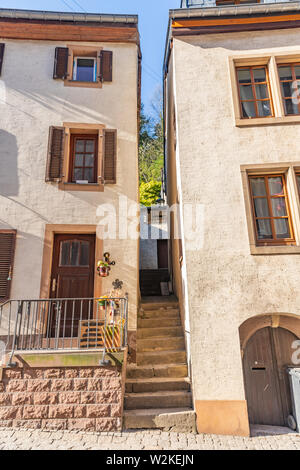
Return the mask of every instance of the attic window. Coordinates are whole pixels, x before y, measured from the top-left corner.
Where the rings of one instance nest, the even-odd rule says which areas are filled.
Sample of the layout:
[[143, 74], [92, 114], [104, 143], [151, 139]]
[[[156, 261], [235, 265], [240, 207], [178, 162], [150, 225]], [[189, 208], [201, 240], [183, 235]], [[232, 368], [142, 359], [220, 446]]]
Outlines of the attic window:
[[73, 74], [73, 80], [81, 82], [97, 82], [97, 62], [96, 58], [92, 57], [74, 57]]

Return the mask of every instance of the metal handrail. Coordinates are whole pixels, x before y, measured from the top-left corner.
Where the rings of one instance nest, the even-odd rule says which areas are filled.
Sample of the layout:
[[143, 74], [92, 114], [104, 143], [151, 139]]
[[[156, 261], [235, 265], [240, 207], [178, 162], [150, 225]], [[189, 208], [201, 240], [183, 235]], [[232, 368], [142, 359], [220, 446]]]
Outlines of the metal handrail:
[[0, 338], [6, 345], [6, 353], [10, 354], [11, 361], [16, 351], [46, 351], [99, 350], [103, 351], [102, 363], [105, 363], [105, 356], [107, 352], [121, 350], [127, 346], [128, 312], [128, 298], [127, 293], [125, 297], [93, 298], [32, 299], [10, 300], [0, 306]]

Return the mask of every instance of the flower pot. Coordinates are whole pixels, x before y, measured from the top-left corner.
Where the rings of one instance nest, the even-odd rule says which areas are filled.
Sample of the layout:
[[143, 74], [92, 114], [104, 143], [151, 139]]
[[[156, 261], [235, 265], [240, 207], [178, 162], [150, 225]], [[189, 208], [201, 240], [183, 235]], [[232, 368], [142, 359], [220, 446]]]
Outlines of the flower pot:
[[102, 277], [107, 277], [109, 272], [109, 268], [104, 266], [100, 266], [99, 269], [99, 275]]

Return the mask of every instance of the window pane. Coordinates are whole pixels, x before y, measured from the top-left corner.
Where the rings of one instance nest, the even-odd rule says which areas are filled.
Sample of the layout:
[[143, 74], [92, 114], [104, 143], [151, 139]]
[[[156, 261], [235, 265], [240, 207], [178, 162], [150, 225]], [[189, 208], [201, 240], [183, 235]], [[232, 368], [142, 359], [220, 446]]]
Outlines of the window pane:
[[81, 246], [80, 261], [80, 265], [83, 266], [88, 266], [89, 264], [89, 243], [87, 242], [81, 242]]
[[89, 183], [91, 183], [95, 182], [94, 179], [94, 169], [92, 168], [85, 168], [84, 173], [84, 179], [89, 181]]
[[84, 179], [83, 178], [83, 173], [82, 169], [78, 168], [75, 168], [74, 171], [74, 177], [75, 181], [80, 180]]
[[278, 67], [279, 72], [279, 76], [281, 80], [292, 80], [292, 74], [291, 67], [287, 66], [280, 66], [282, 67]]
[[300, 193], [300, 175], [296, 175], [297, 184], [299, 193]]
[[65, 266], [69, 265], [69, 258], [70, 246], [70, 242], [66, 241], [62, 242], [61, 241], [60, 254], [60, 266]]
[[287, 99], [283, 100], [285, 112], [286, 115], [295, 114], [299, 114], [298, 105], [293, 101], [295, 100], [290, 99]]
[[270, 215], [269, 212], [268, 203], [266, 198], [256, 198], [255, 200], [254, 198], [255, 213], [256, 217], [267, 217]]
[[90, 166], [94, 166], [94, 155], [88, 154], [85, 157], [85, 166], [89, 167]]
[[85, 141], [83, 140], [76, 140], [76, 144], [75, 148], [76, 152], [80, 153], [84, 152], [84, 145]]
[[258, 239], [271, 239], [273, 238], [272, 233], [270, 220], [266, 219], [264, 220], [257, 220], [256, 223], [257, 223]]
[[270, 116], [271, 114], [271, 110], [270, 101], [257, 101], [258, 113], [258, 114], [260, 117], [265, 116]]
[[251, 78], [250, 71], [249, 69], [241, 69], [237, 71], [237, 72], [239, 83], [247, 83], [251, 82]]
[[258, 69], [253, 69], [253, 73], [254, 81], [257, 82], [262, 82], [266, 81], [266, 72], [265, 68], [260, 68]]
[[71, 245], [71, 264], [72, 266], [76, 266], [79, 264], [78, 261], [79, 252], [80, 244], [78, 241], [73, 241]]
[[78, 57], [77, 62], [77, 69], [76, 80], [79, 81], [93, 82], [94, 80], [94, 67], [95, 61], [92, 59], [83, 59], [85, 58], [79, 59]]
[[296, 65], [298, 66], [294, 66], [295, 74], [297, 79], [300, 79], [300, 65]]
[[252, 192], [253, 194], [253, 196], [266, 196], [266, 193], [265, 182], [264, 178], [250, 178]]
[[284, 194], [283, 189], [283, 181], [281, 177], [280, 176], [278, 177], [272, 177], [268, 178], [269, 188], [270, 194], [271, 196], [282, 195]]
[[75, 157], [75, 166], [79, 166], [79, 167], [83, 166], [83, 154], [76, 154]]
[[264, 99], [269, 97], [268, 92], [267, 85], [263, 84], [259, 85], [257, 85], [255, 86], [256, 98], [259, 99]]
[[293, 90], [294, 92], [293, 86], [293, 82], [283, 82], [282, 84], [281, 82], [281, 87], [282, 95], [285, 97], [292, 97], [293, 95]]
[[87, 140], [86, 143], [86, 150], [84, 151], [89, 152], [94, 152], [95, 150], [95, 140]]
[[241, 85], [240, 88], [240, 92], [241, 100], [254, 100], [253, 91], [252, 85]]
[[243, 117], [248, 117], [246, 118], [252, 117], [256, 117], [256, 113], [255, 106], [254, 102], [242, 102], [242, 107]]
[[274, 219], [274, 223], [276, 236], [278, 238], [290, 238], [290, 232], [287, 219]]
[[285, 199], [286, 198], [271, 198], [273, 216], [276, 217], [280, 217], [287, 216], [287, 213]]

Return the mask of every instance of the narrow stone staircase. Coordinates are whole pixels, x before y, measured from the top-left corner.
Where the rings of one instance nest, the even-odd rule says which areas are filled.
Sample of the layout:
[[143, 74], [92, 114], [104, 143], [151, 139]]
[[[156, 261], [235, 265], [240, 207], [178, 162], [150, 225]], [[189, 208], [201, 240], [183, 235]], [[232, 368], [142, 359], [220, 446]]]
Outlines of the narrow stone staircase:
[[181, 322], [178, 304], [176, 300], [171, 301], [164, 298], [153, 298], [152, 302], [142, 302], [138, 320], [137, 337], [137, 365], [128, 365], [124, 409], [124, 429], [160, 429], [179, 432], [195, 432], [195, 414], [192, 407], [192, 398], [187, 363], [183, 330]]

